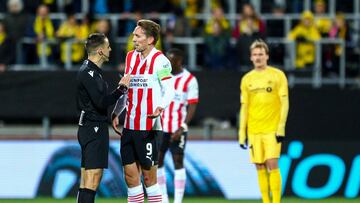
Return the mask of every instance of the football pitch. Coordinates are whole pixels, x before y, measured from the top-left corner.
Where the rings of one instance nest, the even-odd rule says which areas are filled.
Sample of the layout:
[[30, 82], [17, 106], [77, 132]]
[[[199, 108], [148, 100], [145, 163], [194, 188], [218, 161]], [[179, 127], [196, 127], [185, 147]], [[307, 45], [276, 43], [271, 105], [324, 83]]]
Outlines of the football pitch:
[[[360, 203], [360, 198], [352, 199], [337, 198], [333, 198], [317, 200], [313, 200], [294, 198], [283, 198], [282, 203]], [[40, 198], [39, 198], [34, 199], [0, 199], [0, 203], [74, 203], [77, 201], [73, 198], [63, 199]], [[183, 202], [186, 203], [261, 203], [261, 200], [225, 200], [221, 198], [185, 198]], [[124, 203], [128, 202], [124, 198], [110, 199], [98, 198], [95, 203]]]

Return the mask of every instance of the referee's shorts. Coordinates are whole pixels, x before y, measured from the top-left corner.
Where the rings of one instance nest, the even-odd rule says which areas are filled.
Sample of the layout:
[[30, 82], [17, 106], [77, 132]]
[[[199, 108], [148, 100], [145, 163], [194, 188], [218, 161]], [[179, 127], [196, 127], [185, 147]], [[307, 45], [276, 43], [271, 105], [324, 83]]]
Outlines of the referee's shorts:
[[85, 120], [82, 126], [79, 126], [78, 133], [78, 141], [81, 147], [82, 156], [81, 163], [81, 167], [87, 169], [100, 169], [107, 168], [108, 166], [109, 139], [108, 125], [106, 121], [93, 121]]
[[281, 149], [281, 143], [277, 142], [275, 133], [261, 133], [257, 134], [252, 134], [248, 136], [249, 138], [250, 159], [252, 163], [264, 164], [266, 160], [267, 160], [280, 157]]

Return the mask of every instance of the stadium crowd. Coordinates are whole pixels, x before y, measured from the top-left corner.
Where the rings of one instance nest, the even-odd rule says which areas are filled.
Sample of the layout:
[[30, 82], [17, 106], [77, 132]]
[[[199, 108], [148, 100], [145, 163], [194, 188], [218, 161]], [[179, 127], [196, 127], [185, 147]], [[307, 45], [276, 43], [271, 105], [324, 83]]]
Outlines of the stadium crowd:
[[[231, 8], [230, 1], [222, 0], [197, 1], [193, 0], [122, 0], [85, 0], [81, 1], [69, 0], [35, 0], [31, 1], [15, 0], [0, 0], [0, 70], [4, 71], [14, 64], [39, 64], [43, 55], [51, 65], [62, 68], [69, 59], [72, 64], [78, 65], [86, 56], [83, 49], [84, 40], [91, 32], [102, 32], [108, 36], [113, 49], [109, 67], [119, 69], [123, 68], [124, 54], [132, 48], [132, 34], [136, 21], [144, 17], [152, 19], [162, 24], [162, 33], [157, 48], [164, 51], [174, 47], [185, 49], [185, 44], [177, 44], [173, 41], [178, 37], [200, 37], [204, 40], [198, 47], [197, 63], [205, 70], [240, 70], [245, 71], [250, 69], [249, 51], [248, 46], [256, 39], [279, 38], [296, 42], [296, 56], [293, 63], [295, 69], [308, 69], [315, 63], [315, 42], [324, 38], [329, 39], [341, 39], [345, 41], [345, 51], [339, 44], [325, 44], [322, 49], [321, 61], [323, 72], [328, 75], [337, 75], [339, 71], [339, 57], [344, 50], [346, 55], [347, 72], [354, 76], [359, 74], [359, 31], [355, 25], [360, 19], [355, 18], [348, 20], [345, 14], [354, 14], [354, 10], [346, 5], [351, 5], [355, 2], [351, 0], [336, 1], [336, 14], [330, 14], [327, 0], [311, 0], [311, 10], [305, 10], [303, 1], [297, 0], [283, 0], [261, 1], [261, 7], [259, 11], [250, 3], [255, 1], [235, 1], [236, 8]], [[287, 52], [284, 44], [269, 44], [272, 54], [270, 63], [281, 64]], [[292, 22], [291, 30], [286, 31], [282, 17], [290, 14], [298, 14], [300, 17]], [[273, 18], [263, 19], [261, 14], [271, 14]], [[233, 18], [229, 19], [230, 10], [235, 11]], [[111, 18], [115, 16], [110, 14], [120, 14], [115, 21]], [[202, 18], [196, 17], [202, 14], [209, 14]], [[119, 38], [128, 39], [123, 42], [119, 43]]]

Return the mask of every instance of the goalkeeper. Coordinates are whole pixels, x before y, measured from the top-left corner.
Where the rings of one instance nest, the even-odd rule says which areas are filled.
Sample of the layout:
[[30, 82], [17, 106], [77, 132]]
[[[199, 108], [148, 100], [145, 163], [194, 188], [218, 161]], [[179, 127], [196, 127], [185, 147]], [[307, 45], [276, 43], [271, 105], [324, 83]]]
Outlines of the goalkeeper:
[[260, 190], [262, 197], [263, 203], [280, 203], [281, 199], [281, 176], [278, 164], [278, 160], [280, 156], [281, 148], [281, 144], [285, 136], [285, 125], [289, 108], [287, 79], [284, 73], [280, 70], [267, 65], [269, 57], [269, 50], [267, 44], [261, 40], [256, 40], [250, 47], [250, 59], [254, 65], [254, 69], [250, 71], [242, 78], [240, 87], [241, 91], [240, 101], [241, 103], [240, 118], [239, 139], [240, 147], [245, 149], [249, 146], [250, 152], [250, 156], [251, 162], [255, 164], [257, 171]]

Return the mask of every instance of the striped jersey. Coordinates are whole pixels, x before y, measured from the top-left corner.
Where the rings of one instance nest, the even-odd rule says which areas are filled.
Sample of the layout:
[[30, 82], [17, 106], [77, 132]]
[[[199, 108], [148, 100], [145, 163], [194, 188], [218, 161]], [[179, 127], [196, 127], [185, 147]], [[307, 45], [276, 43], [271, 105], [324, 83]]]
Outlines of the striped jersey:
[[141, 53], [136, 51], [136, 50], [128, 52], [126, 59], [125, 74], [131, 74], [130, 87], [129, 85], [128, 96], [127, 113], [125, 119], [124, 128], [132, 130], [161, 130], [161, 119], [160, 117], [153, 119], [147, 118], [147, 114], [152, 114], [156, 108], [160, 106], [162, 98], [161, 84], [161, 80], [171, 79], [171, 65], [169, 60], [159, 51], [155, 48], [153, 48], [146, 58], [141, 59]]
[[198, 83], [196, 79], [190, 72], [183, 68], [183, 72], [177, 75], [173, 75], [175, 88], [175, 96], [168, 108], [166, 108], [162, 115], [163, 131], [169, 133], [174, 133], [178, 129], [179, 129], [181, 125], [185, 120], [187, 113], [187, 104], [198, 103], [199, 92], [198, 87]]

